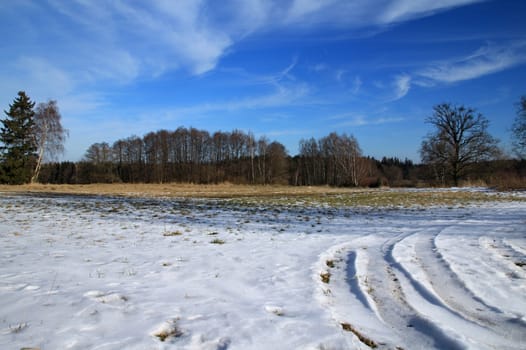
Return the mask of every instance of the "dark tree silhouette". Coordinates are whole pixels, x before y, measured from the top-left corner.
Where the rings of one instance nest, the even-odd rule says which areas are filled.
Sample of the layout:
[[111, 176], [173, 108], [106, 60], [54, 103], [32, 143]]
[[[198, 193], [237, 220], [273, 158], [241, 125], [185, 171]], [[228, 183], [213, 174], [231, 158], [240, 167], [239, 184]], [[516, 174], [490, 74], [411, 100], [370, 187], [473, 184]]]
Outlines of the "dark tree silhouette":
[[498, 141], [487, 132], [489, 121], [474, 109], [461, 106], [453, 106], [449, 104], [434, 105], [433, 114], [425, 120], [436, 129], [429, 133], [422, 143], [420, 152], [423, 162], [432, 165], [435, 170], [437, 178], [445, 182], [447, 177], [451, 178], [456, 187], [460, 179], [469, 174], [470, 166], [477, 162], [490, 159], [495, 157], [500, 153], [497, 145]]
[[9, 111], [4, 111], [7, 117], [1, 121], [3, 125], [0, 129], [0, 137], [1, 177], [1, 181], [10, 184], [20, 184], [29, 182], [32, 174], [35, 157], [36, 146], [34, 136], [34, 113], [33, 108], [35, 104], [23, 91], [19, 91], [18, 96], [10, 106]]

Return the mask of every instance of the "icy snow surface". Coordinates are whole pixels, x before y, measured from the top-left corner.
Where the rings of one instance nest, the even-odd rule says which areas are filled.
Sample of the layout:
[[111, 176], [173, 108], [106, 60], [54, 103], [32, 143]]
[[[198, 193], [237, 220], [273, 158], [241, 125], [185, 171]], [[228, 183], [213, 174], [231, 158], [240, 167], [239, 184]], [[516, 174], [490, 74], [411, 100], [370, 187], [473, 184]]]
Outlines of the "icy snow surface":
[[223, 349], [368, 349], [372, 346], [383, 349], [526, 349], [526, 202], [491, 202], [459, 208], [440, 207], [403, 209], [286, 207], [245, 206], [226, 201], [55, 196], [0, 195], [0, 349]]

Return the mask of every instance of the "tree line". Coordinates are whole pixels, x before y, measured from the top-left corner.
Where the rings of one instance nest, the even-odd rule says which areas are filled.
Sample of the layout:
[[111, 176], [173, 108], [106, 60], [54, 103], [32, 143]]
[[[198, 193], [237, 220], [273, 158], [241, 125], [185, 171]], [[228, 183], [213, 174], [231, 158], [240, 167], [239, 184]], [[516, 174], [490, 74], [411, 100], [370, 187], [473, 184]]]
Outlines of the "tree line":
[[245, 184], [286, 184], [298, 186], [328, 185], [333, 186], [393, 186], [458, 185], [464, 181], [495, 182], [496, 178], [513, 178], [523, 185], [526, 167], [524, 159], [526, 147], [526, 97], [521, 98], [513, 128], [514, 150], [520, 159], [504, 160], [497, 140], [488, 133], [489, 121], [473, 108], [448, 104], [440, 104], [433, 107], [433, 112], [426, 120], [434, 129], [424, 137], [420, 150], [422, 164], [415, 164], [409, 160], [394, 158], [376, 159], [364, 156], [357, 139], [353, 135], [333, 133], [318, 139], [312, 138], [300, 140], [297, 155], [289, 155], [284, 145], [264, 136], [257, 138], [251, 133], [239, 130], [210, 132], [193, 128], [180, 127], [175, 130], [162, 130], [118, 140], [110, 144], [106, 142], [93, 143], [79, 162], [53, 162], [43, 156], [54, 157], [62, 151], [67, 132], [60, 124], [61, 117], [55, 100], [40, 104], [33, 110], [35, 104], [21, 91], [6, 114], [0, 134], [0, 182], [13, 184], [29, 182], [56, 183], [157, 183], [180, 182], [210, 184], [227, 182]]

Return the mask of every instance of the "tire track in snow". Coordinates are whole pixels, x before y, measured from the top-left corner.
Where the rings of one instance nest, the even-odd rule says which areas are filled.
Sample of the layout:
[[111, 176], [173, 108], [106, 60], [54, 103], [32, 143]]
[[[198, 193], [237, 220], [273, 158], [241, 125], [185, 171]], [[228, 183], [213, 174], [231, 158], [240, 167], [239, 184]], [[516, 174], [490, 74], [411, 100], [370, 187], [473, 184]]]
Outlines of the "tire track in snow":
[[[445, 317], [446, 322], [442, 321], [442, 323], [451, 325], [455, 324], [455, 332], [459, 333], [459, 329], [464, 330], [459, 335], [465, 338], [470, 342], [476, 342], [478, 338], [485, 338], [487, 344], [492, 344], [496, 347], [504, 346], [520, 343], [524, 329], [524, 324], [521, 320], [504, 315], [500, 309], [487, 304], [475, 293], [471, 291], [450, 267], [448, 262], [443, 258], [434, 241], [438, 235], [421, 233], [417, 233], [401, 242], [396, 248], [395, 257], [414, 278], [418, 279], [423, 288], [428, 289], [427, 293], [435, 294], [438, 299], [436, 305], [445, 308], [445, 310], [431, 310], [433, 319], [439, 321]], [[412, 255], [413, 259], [408, 259], [407, 255]]]
[[[486, 302], [467, 287], [461, 277], [450, 267], [449, 263], [442, 255], [434, 240], [442, 233], [440, 228], [434, 228], [397, 234], [393, 238], [371, 234], [331, 248], [320, 256], [314, 277], [323, 292], [322, 305], [328, 308], [334, 320], [345, 329], [347, 323], [358, 331], [354, 334], [374, 341], [379, 348], [412, 348], [412, 344], [419, 344], [427, 348], [444, 349], [490, 349], [494, 348], [516, 349], [523, 339], [525, 327], [522, 320], [510, 317]], [[368, 347], [354, 338], [351, 346], [361, 348]], [[330, 277], [324, 281], [319, 277], [323, 274]], [[402, 258], [403, 253], [409, 256]]]
[[[476, 235], [459, 235], [456, 231], [435, 237], [435, 243], [443, 257], [449, 264], [452, 271], [459, 276], [468, 289], [487, 305], [498, 310], [514, 324], [522, 325], [522, 334], [526, 334], [524, 312], [526, 305], [526, 290], [525, 277], [523, 268], [514, 265], [497, 250], [499, 238], [498, 236]], [[466, 247], [468, 247], [470, 253], [466, 254]]]
[[521, 252], [514, 249], [513, 246], [508, 243], [501, 238], [480, 237], [479, 242], [483, 248], [489, 251], [494, 260], [495, 264], [499, 264], [506, 275], [516, 279], [526, 279], [526, 271], [519, 266], [526, 262], [526, 255]]
[[[413, 277], [393, 256], [393, 251], [396, 245], [414, 233], [401, 235], [385, 242], [377, 253], [375, 261], [382, 260], [383, 266], [373, 270], [375, 276], [381, 275], [381, 279], [375, 279], [378, 288], [377, 297], [384, 305], [380, 307], [383, 318], [401, 334], [406, 342], [403, 346], [409, 348], [415, 343], [426, 344], [426, 348], [449, 349], [462, 349], [466, 347], [458, 339], [454, 339], [439, 326], [415, 309], [411, 302], [416, 300], [414, 295], [418, 295], [425, 302], [439, 306], [441, 303], [438, 298], [419, 283]], [[389, 282], [389, 287], [387, 291], [392, 293], [381, 292], [382, 280]], [[406, 297], [408, 292], [412, 294], [411, 298]]]
[[504, 239], [504, 243], [511, 249], [515, 252], [522, 255], [523, 258], [526, 258], [526, 247], [522, 246], [521, 246], [519, 241], [514, 239]]
[[[320, 256], [315, 276], [323, 293], [321, 298], [322, 304], [327, 307], [336, 321], [343, 326], [344, 322], [348, 322], [369, 338], [375, 341], [380, 348], [412, 348], [412, 344], [421, 344], [426, 348], [464, 349], [464, 345], [451, 337], [438, 326], [415, 310], [405, 296], [402, 285], [414, 283], [392, 256], [392, 251], [395, 245], [412, 233], [403, 233], [387, 240], [371, 234], [350, 243], [331, 248]], [[327, 259], [338, 261], [340, 265], [328, 270], [324, 265]], [[330, 270], [331, 281], [327, 283], [320, 280], [320, 273], [325, 273]], [[384, 329], [381, 334], [377, 329]], [[341, 265], [346, 265], [343, 270]]]

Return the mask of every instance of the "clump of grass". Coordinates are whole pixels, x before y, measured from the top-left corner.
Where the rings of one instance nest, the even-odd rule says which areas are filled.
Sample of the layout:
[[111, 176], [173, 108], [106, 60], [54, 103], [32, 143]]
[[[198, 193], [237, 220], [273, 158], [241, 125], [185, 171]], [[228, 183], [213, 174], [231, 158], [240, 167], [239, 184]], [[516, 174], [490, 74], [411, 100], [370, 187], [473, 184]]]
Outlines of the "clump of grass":
[[216, 238], [216, 239], [213, 240], [209, 243], [215, 244], [219, 244], [221, 245], [227, 243], [224, 240]]
[[330, 268], [334, 268], [335, 266], [334, 261], [332, 260], [327, 260], [326, 262], [326, 266]]
[[320, 274], [321, 280], [322, 282], [327, 284], [331, 282], [330, 281], [331, 273], [329, 272], [324, 272], [326, 273], [322, 273]]
[[175, 328], [175, 324], [173, 327], [159, 331], [158, 333], [154, 334], [161, 342], [163, 342], [168, 338], [172, 337], [177, 338], [183, 335], [183, 332], [176, 327]]
[[165, 232], [164, 231], [163, 236], [169, 237], [170, 236], [179, 236], [183, 234], [183, 233], [177, 230], [178, 231]]
[[363, 343], [371, 348], [376, 348], [377, 344], [372, 340], [368, 338], [362, 334], [351, 325], [348, 323], [341, 323], [342, 328], [346, 331], [351, 332], [358, 337], [359, 340]]

